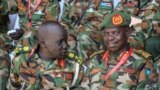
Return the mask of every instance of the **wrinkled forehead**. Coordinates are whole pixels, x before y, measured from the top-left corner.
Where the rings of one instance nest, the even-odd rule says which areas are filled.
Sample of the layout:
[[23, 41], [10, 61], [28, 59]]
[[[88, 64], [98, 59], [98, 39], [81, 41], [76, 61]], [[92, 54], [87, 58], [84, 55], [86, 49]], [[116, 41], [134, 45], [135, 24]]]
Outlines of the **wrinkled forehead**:
[[129, 29], [129, 27], [114, 27], [110, 28], [104, 28], [103, 31], [125, 31]]
[[38, 30], [38, 37], [48, 38], [47, 37], [51, 38], [55, 39], [53, 38], [58, 38], [67, 37], [67, 33], [66, 30], [63, 29], [58, 26], [53, 26], [49, 27], [41, 28]]

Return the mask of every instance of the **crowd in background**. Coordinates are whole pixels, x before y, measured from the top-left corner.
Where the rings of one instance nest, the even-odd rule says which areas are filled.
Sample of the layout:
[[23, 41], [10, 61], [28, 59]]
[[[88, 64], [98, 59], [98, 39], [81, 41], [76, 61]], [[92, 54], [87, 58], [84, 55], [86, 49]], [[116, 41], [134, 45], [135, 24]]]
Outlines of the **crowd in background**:
[[[115, 0], [0, 0], [0, 68], [0, 90], [6, 90], [4, 89], [13, 90], [41, 90], [47, 90], [51, 87], [57, 87], [51, 89], [56, 90], [61, 90], [65, 89], [82, 90], [98, 90], [100, 85], [105, 86], [102, 90], [118, 89], [119, 90], [138, 90], [142, 89], [147, 90], [158, 90], [160, 86], [159, 84], [160, 82], [160, 38], [160, 0], [122, 0], [114, 7]], [[106, 53], [108, 48], [104, 40], [105, 36], [106, 28], [112, 28], [107, 26], [111, 24], [112, 19], [107, 18], [115, 12], [123, 12], [127, 13], [127, 16], [124, 15], [124, 22], [130, 15], [131, 20], [131, 24], [129, 21], [127, 24], [131, 30], [129, 36], [123, 37], [127, 39], [128, 47], [134, 48], [134, 52], [139, 55], [144, 59], [149, 61], [153, 65], [149, 65], [147, 61], [141, 61], [139, 57], [140, 56], [132, 55], [130, 61], [135, 60], [140, 60], [138, 61], [133, 63], [133, 67], [126, 64], [127, 67], [126, 70], [130, 74], [133, 70], [134, 74], [140, 73], [141, 69], [137, 68], [135, 72], [133, 68], [138, 67], [147, 67], [146, 71], [144, 71], [146, 75], [140, 74], [145, 78], [142, 82], [138, 82], [139, 87], [135, 88], [133, 82], [126, 81], [122, 82], [128, 83], [123, 86], [118, 82], [112, 82], [116, 79], [111, 79], [107, 83], [102, 80], [102, 82], [98, 82], [101, 80], [100, 74], [104, 75], [106, 70], [105, 67], [104, 62], [101, 61]], [[52, 62], [51, 64], [47, 61], [40, 60], [44, 58], [46, 54], [47, 59], [55, 59], [54, 61], [59, 60], [56, 62]], [[122, 73], [117, 73], [112, 76], [118, 77], [119, 74], [122, 79], [129, 78]], [[64, 57], [68, 59], [63, 60], [61, 54], [57, 55], [60, 51], [68, 55]], [[49, 42], [55, 42], [59, 45], [54, 44], [53, 43], [54, 48], [49, 46], [53, 44], [45, 44], [45, 40]], [[59, 50], [58, 49], [61, 45], [65, 50], [67, 45], [67, 52]], [[69, 78], [72, 76], [71, 72], [76, 73], [75, 77]], [[147, 78], [152, 78], [152, 81], [147, 80]], [[51, 29], [56, 29], [60, 31], [58, 32], [55, 30], [49, 30]], [[109, 62], [114, 66], [115, 62]], [[56, 68], [54, 67], [57, 63], [59, 65]], [[63, 75], [59, 73], [62, 69]], [[55, 75], [49, 74], [53, 71]], [[64, 81], [63, 77], [67, 77]], [[53, 53], [52, 49], [56, 50]], [[154, 67], [151, 70], [150, 66]], [[62, 40], [59, 41], [58, 37]], [[141, 66], [142, 63], [146, 63]], [[42, 72], [40, 68], [43, 68]], [[133, 77], [131, 79], [135, 78], [133, 74]], [[67, 44], [65, 47], [65, 42]], [[113, 57], [117, 57], [117, 55]], [[51, 68], [48, 66], [52, 66]]]

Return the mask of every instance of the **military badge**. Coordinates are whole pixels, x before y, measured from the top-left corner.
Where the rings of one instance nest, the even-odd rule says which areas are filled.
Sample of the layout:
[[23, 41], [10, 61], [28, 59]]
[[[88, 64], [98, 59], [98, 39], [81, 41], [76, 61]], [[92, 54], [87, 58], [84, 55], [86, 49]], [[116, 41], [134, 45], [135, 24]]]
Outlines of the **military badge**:
[[117, 14], [115, 14], [114, 16], [113, 14], [112, 20], [112, 24], [117, 26], [118, 25], [122, 24], [123, 23], [123, 19], [121, 15]]

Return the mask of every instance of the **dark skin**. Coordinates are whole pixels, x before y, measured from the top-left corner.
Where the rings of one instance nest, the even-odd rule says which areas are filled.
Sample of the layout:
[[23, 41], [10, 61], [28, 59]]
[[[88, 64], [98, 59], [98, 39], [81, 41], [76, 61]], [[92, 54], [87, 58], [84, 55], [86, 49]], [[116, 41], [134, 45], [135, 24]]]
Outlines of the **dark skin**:
[[47, 24], [40, 26], [39, 31], [38, 29], [37, 39], [38, 37], [39, 48], [38, 53], [41, 59], [42, 57], [45, 60], [51, 60], [55, 59], [64, 58], [66, 56], [67, 52], [67, 32], [63, 29], [61, 25], [56, 22], [49, 22], [49, 24]]
[[118, 52], [123, 51], [123, 50], [127, 44], [127, 39], [129, 35], [129, 27], [120, 27], [116, 28], [107, 28], [103, 30], [104, 35], [103, 36], [105, 45], [107, 48], [111, 53], [115, 53]]

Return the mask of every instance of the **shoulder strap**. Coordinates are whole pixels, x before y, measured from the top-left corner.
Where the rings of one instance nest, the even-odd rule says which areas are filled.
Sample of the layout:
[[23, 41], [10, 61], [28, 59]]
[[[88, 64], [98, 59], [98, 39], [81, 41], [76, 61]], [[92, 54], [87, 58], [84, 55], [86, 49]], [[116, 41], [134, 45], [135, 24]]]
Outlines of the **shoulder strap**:
[[121, 65], [125, 63], [132, 53], [133, 52], [133, 48], [130, 48], [130, 50], [123, 54], [121, 58], [120, 56], [120, 62], [106, 74], [105, 79], [108, 80], [111, 75], [116, 71], [118, 70]]
[[75, 72], [71, 86], [74, 86], [75, 85], [78, 78], [79, 73], [80, 69], [80, 66], [77, 62], [76, 65]]
[[31, 27], [32, 26], [31, 19], [34, 12], [40, 4], [42, 0], [37, 0], [36, 3], [35, 8], [34, 8], [32, 12], [31, 10], [31, 0], [28, 0], [28, 9], [29, 21], [27, 24], [27, 27]]

